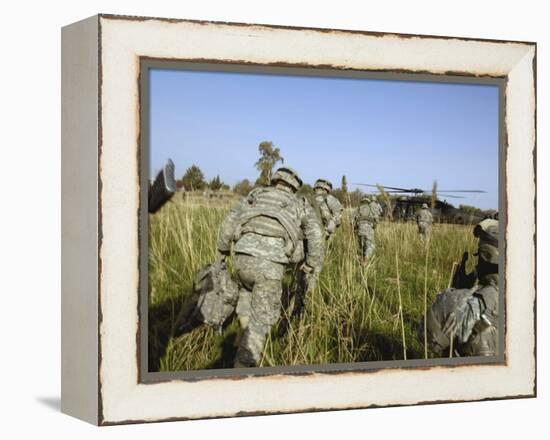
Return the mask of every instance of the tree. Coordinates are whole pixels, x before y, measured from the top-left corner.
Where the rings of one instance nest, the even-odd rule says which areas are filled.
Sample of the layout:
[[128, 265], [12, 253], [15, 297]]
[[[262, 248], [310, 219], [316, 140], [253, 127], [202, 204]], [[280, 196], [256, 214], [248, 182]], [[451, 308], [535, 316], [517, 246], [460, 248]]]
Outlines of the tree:
[[349, 206], [350, 202], [348, 192], [347, 183], [347, 179], [345, 175], [343, 175], [341, 181], [341, 199], [342, 197], [341, 203], [345, 206]]
[[253, 188], [252, 185], [248, 179], [244, 179], [236, 183], [233, 188], [233, 192], [242, 196], [246, 196]]
[[260, 175], [256, 183], [265, 186], [269, 185], [273, 172], [274, 166], [279, 162], [284, 163], [284, 158], [281, 156], [280, 149], [275, 147], [271, 141], [264, 141], [259, 144], [258, 150], [260, 154], [260, 159], [255, 163], [255, 167], [260, 171]]
[[434, 180], [432, 187], [432, 191], [430, 203], [430, 206], [432, 210], [435, 209], [437, 198], [437, 180]]
[[209, 189], [210, 189], [213, 191], [217, 191], [221, 189], [224, 185], [219, 176], [218, 174], [217, 176], [212, 179], [208, 184]]
[[204, 188], [206, 184], [203, 173], [198, 166], [194, 165], [188, 168], [183, 176], [180, 180], [180, 186], [182, 186], [188, 191], [200, 190]]

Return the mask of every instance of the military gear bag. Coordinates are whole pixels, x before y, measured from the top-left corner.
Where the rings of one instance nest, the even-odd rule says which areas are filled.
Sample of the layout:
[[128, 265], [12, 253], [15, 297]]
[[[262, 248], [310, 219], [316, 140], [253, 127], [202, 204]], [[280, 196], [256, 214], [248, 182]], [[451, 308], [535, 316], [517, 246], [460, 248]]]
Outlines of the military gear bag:
[[434, 303], [428, 310], [426, 317], [427, 335], [427, 340], [430, 347], [434, 352], [440, 354], [451, 345], [450, 335], [443, 329], [448, 323], [449, 316], [454, 312], [464, 307], [468, 300], [473, 294], [476, 289], [461, 289], [447, 288], [438, 294]]
[[198, 299], [194, 314], [196, 318], [206, 324], [216, 327], [221, 327], [226, 320], [231, 314], [235, 308], [238, 300], [238, 286], [232, 279], [227, 269], [225, 262], [221, 261], [216, 261], [202, 269], [195, 277], [193, 284], [194, 295], [198, 295]]
[[375, 224], [378, 220], [378, 215], [370, 205], [371, 204], [364, 204], [359, 207], [357, 211], [356, 218], [357, 223], [366, 222]]

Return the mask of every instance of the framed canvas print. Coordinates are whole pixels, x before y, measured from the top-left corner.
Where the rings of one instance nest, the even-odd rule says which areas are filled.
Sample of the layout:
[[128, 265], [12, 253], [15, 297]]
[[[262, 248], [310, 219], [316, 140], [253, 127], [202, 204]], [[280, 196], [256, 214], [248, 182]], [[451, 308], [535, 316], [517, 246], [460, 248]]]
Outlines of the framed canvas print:
[[62, 411], [98, 425], [525, 397], [536, 396], [535, 273], [536, 47], [534, 43], [104, 15], [99, 15], [62, 28]]

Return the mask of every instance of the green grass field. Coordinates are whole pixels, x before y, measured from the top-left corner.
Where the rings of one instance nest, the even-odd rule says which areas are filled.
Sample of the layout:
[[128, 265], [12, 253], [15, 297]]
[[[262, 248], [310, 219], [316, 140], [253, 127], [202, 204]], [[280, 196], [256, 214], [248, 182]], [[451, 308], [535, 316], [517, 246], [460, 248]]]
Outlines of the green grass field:
[[[319, 282], [308, 298], [306, 312], [301, 321], [292, 321], [287, 333], [280, 338], [275, 330], [268, 338], [261, 366], [338, 363], [344, 362], [414, 359], [429, 357], [423, 338], [418, 336], [417, 328], [422, 327], [425, 305], [431, 304], [437, 292], [450, 285], [454, 263], [459, 262], [463, 252], [476, 250], [471, 226], [435, 224], [428, 247], [418, 239], [415, 223], [381, 223], [376, 230], [376, 252], [368, 267], [362, 267], [357, 260], [357, 245], [347, 210], [341, 226], [330, 241]], [[184, 301], [191, 293], [195, 272], [215, 259], [218, 228], [229, 207], [229, 200], [202, 200], [195, 198], [185, 200], [178, 195], [177, 199], [169, 203], [158, 213], [150, 217], [149, 253], [149, 367], [151, 371], [168, 371], [231, 367], [238, 338], [238, 323], [236, 319], [229, 322], [222, 335], [204, 325], [178, 338], [171, 337]]]

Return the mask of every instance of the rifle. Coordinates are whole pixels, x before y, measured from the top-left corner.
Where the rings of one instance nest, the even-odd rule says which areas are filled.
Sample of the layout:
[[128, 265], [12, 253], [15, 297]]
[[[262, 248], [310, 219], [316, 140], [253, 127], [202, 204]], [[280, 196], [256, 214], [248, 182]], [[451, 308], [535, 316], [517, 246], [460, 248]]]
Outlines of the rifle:
[[169, 201], [176, 191], [176, 184], [174, 176], [174, 165], [171, 159], [168, 159], [164, 167], [157, 175], [153, 183], [149, 186], [148, 199], [148, 210], [150, 214], [154, 214], [156, 212], [165, 204]]
[[462, 256], [461, 262], [455, 270], [451, 284], [453, 288], [460, 289], [469, 289], [473, 287], [475, 283], [477, 276], [476, 272], [466, 273], [466, 264], [469, 257], [469, 252], [465, 251]]
[[303, 264], [294, 270], [295, 281], [294, 302], [291, 313], [282, 319], [279, 325], [278, 333], [279, 337], [283, 337], [287, 332], [291, 321], [300, 320], [304, 313], [307, 302], [307, 293], [312, 287], [312, 281], [313, 273], [311, 268]]
[[301, 267], [298, 271], [297, 275], [296, 286], [295, 299], [293, 309], [291, 315], [291, 319], [301, 319], [306, 307], [307, 295], [309, 289], [310, 279], [309, 281], [310, 274], [308, 273]]

